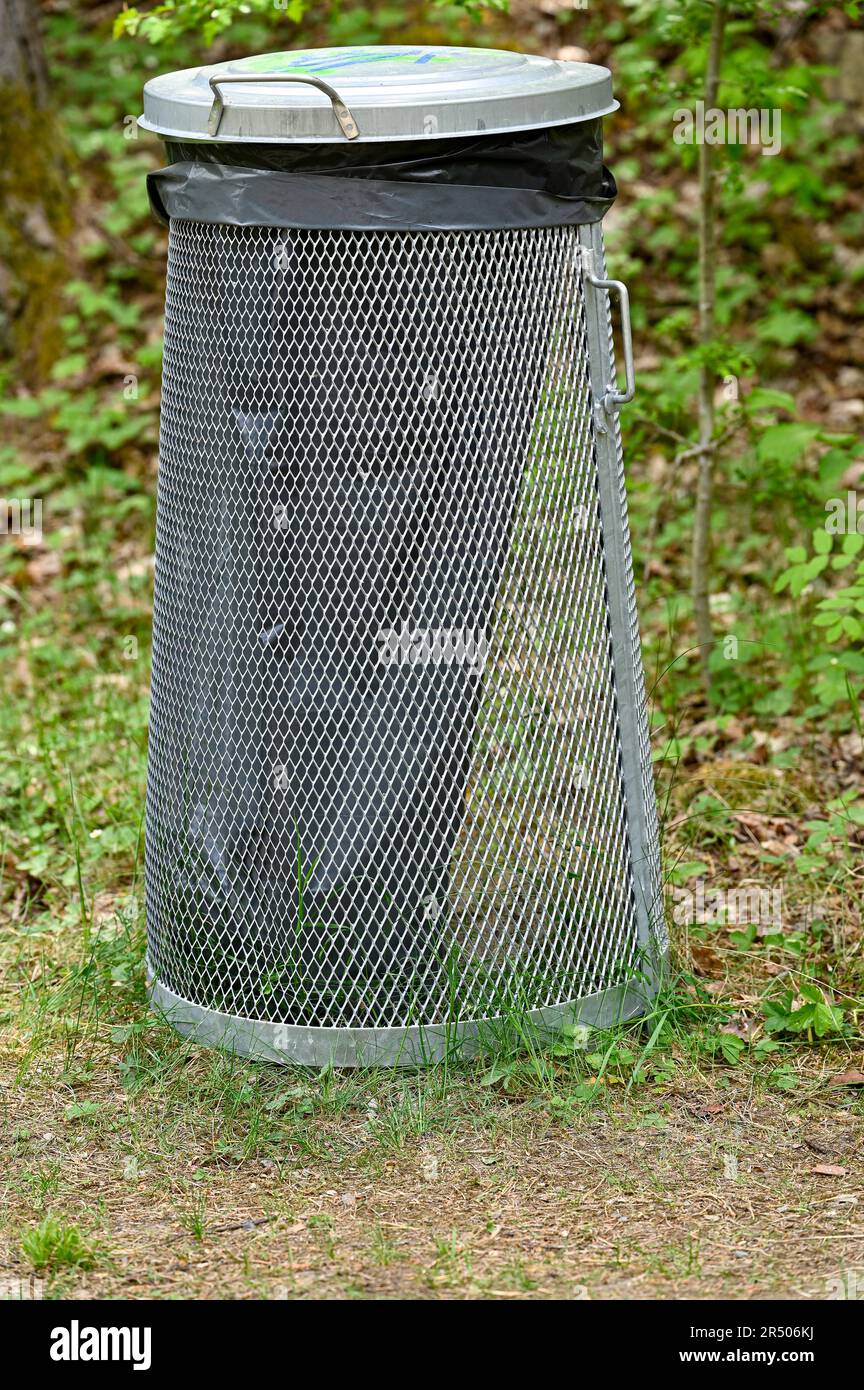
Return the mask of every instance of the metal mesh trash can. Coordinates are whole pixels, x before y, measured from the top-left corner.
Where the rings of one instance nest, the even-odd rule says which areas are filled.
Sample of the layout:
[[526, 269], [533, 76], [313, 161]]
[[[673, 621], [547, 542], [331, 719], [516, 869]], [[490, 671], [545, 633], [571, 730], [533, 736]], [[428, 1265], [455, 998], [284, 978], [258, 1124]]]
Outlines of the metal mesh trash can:
[[[601, 117], [615, 109], [607, 69], [487, 50], [408, 47], [335, 49], [272, 55], [162, 76], [146, 84], [143, 125], [163, 137], [171, 164], [148, 179], [153, 211], [170, 225], [159, 480], [146, 842], [148, 968], [154, 1002], [182, 1032], [254, 1057], [319, 1065], [412, 1064], [494, 1045], [516, 1016], [545, 1032], [568, 1022], [610, 1024], [644, 1009], [664, 949], [655, 808], [617, 413], [633, 391], [626, 290], [605, 278], [600, 222], [616, 191], [602, 160]], [[628, 389], [616, 389], [608, 290], [621, 298]]]

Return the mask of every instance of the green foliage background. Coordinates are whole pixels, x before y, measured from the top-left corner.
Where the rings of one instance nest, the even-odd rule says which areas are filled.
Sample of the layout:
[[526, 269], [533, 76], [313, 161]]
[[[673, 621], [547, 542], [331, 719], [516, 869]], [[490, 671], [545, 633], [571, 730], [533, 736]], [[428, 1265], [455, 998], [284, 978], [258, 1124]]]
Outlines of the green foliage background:
[[[842, 771], [832, 749], [858, 731], [864, 676], [864, 534], [826, 531], [826, 506], [855, 487], [864, 459], [855, 413], [836, 407], [864, 396], [861, 236], [864, 220], [860, 140], [821, 40], [855, 29], [856, 7], [735, 4], [723, 74], [722, 105], [778, 108], [782, 114], [783, 151], [772, 158], [746, 146], [720, 149], [718, 333], [707, 351], [721, 380], [713, 587], [719, 642], [713, 655], [716, 708], [705, 708], [693, 648], [688, 572], [694, 469], [696, 234], [695, 149], [672, 140], [674, 111], [700, 98], [711, 4], [691, 0], [672, 6], [629, 0], [580, 9], [516, 6], [290, 4], [284, 11], [256, 0], [212, 6], [196, 1], [113, 17], [74, 2], [50, 10], [44, 27], [62, 136], [68, 144], [77, 206], [61, 312], [63, 350], [39, 390], [24, 384], [13, 362], [0, 370], [0, 494], [45, 498], [46, 522], [42, 546], [7, 545], [3, 553], [0, 658], [4, 688], [0, 765], [6, 897], [20, 932], [49, 937], [73, 923], [89, 931], [104, 895], [136, 902], [139, 894], [165, 238], [148, 215], [143, 178], [160, 160], [159, 144], [135, 127], [144, 79], [158, 71], [288, 46], [382, 42], [452, 42], [556, 51], [578, 47], [611, 66], [622, 110], [607, 123], [607, 158], [622, 191], [606, 228], [611, 269], [631, 286], [639, 391], [623, 416], [638, 583], [662, 809], [675, 808], [674, 778], [726, 758], [762, 773], [760, 814], [799, 813], [795, 854], [764, 848], [761, 871], [791, 873], [794, 893], [837, 896], [860, 930], [858, 870], [864, 815], [860, 778]], [[702, 781], [689, 794], [669, 845], [672, 882], [703, 872], [713, 853], [735, 855], [737, 803]], [[825, 919], [811, 913], [778, 949], [827, 985], [836, 963]], [[121, 983], [138, 959], [110, 951], [107, 968]], [[860, 967], [854, 952], [841, 958], [852, 989]]]

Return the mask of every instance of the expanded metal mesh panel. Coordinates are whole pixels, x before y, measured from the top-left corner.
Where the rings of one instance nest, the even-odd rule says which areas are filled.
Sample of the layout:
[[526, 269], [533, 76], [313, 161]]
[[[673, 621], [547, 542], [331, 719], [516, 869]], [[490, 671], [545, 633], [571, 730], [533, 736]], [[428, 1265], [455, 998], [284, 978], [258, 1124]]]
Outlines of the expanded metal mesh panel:
[[[651, 950], [662, 955], [669, 945], [662, 891], [659, 825], [651, 753], [649, 718], [644, 675], [629, 523], [624, 461], [620, 425], [616, 415], [611, 422], [614, 440], [621, 513], [621, 535], [625, 558], [627, 600], [638, 733], [644, 825], [644, 843], [641, 848], [645, 902], [652, 935]], [[614, 347], [612, 321], [607, 302], [606, 316], [609, 360], [614, 361]], [[602, 248], [603, 241], [601, 229], [600, 242]]]
[[568, 228], [427, 234], [287, 231], [171, 222], [158, 509], [147, 843], [148, 958], [162, 985], [204, 1008], [250, 1019], [312, 1027], [377, 1028], [425, 1025], [556, 1005], [619, 983], [632, 971], [637, 952], [635, 897], [622, 784], [577, 233]]

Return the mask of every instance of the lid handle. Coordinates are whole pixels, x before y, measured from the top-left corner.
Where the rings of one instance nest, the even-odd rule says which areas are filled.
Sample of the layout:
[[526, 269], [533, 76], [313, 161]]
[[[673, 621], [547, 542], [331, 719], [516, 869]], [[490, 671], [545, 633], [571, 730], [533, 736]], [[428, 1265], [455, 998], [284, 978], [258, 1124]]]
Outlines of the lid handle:
[[349, 140], [355, 140], [360, 134], [359, 127], [352, 113], [336, 91], [327, 83], [317, 77], [301, 75], [265, 75], [257, 76], [235, 75], [212, 76], [209, 81], [214, 98], [208, 121], [208, 135], [217, 136], [226, 104], [219, 89], [220, 84], [233, 83], [243, 83], [248, 85], [254, 83], [297, 82], [314, 86], [329, 98], [335, 118], [344, 136]]

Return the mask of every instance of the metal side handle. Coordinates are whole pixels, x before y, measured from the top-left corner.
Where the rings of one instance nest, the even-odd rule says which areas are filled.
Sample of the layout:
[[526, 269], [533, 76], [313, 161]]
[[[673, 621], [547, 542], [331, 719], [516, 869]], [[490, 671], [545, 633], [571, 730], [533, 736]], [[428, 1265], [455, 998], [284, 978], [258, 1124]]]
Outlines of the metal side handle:
[[227, 83], [250, 85], [260, 83], [301, 83], [314, 86], [328, 97], [336, 120], [344, 136], [349, 140], [355, 140], [360, 134], [359, 127], [352, 113], [334, 88], [319, 78], [302, 75], [224, 75], [210, 77], [209, 84], [215, 98], [208, 118], [208, 135], [217, 136], [225, 108], [225, 101], [218, 87]]
[[630, 311], [629, 293], [625, 284], [619, 280], [598, 277], [588, 270], [586, 276], [587, 280], [594, 288], [617, 293], [619, 302], [625, 374], [625, 391], [618, 390], [617, 383], [614, 379], [607, 385], [602, 403], [603, 408], [608, 412], [617, 411], [620, 406], [633, 400], [636, 391]]

